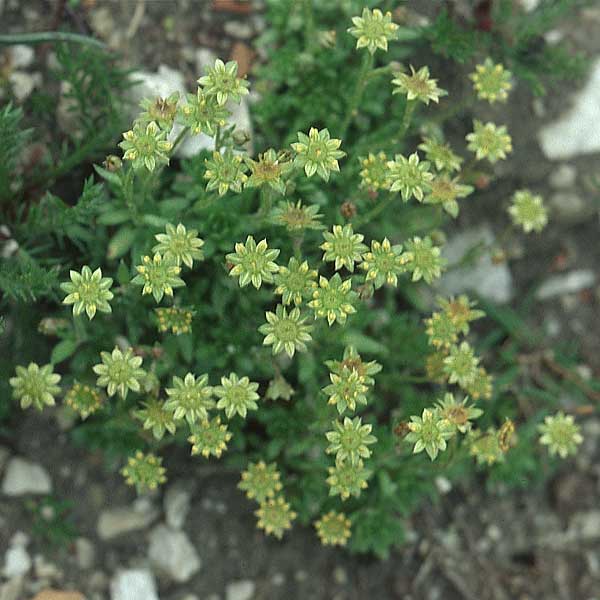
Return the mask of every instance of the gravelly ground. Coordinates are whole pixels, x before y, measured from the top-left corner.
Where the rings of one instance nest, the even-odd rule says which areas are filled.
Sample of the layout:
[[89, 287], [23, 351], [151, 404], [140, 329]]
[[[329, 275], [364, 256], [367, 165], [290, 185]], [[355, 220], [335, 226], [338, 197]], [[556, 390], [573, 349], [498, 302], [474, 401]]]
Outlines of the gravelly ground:
[[[227, 585], [243, 579], [253, 583], [253, 599], [351, 599], [504, 600], [598, 600], [600, 596], [600, 419], [589, 416], [585, 421], [586, 444], [576, 461], [571, 461], [546, 485], [525, 491], [486, 491], [483, 479], [465, 487], [457, 485], [436, 504], [424, 507], [411, 521], [412, 539], [386, 563], [320, 548], [312, 532], [298, 527], [281, 543], [269, 540], [256, 531], [252, 507], [236, 489], [237, 475], [210, 470], [176, 451], [166, 458], [172, 481], [190, 488], [192, 505], [184, 527], [202, 562], [199, 572], [187, 583], [175, 584], [159, 578], [161, 600], [212, 599], [244, 600]], [[50, 413], [21, 416], [7, 440], [0, 440], [12, 454], [25, 456], [49, 469], [57, 497], [74, 499], [73, 518], [80, 535], [90, 540], [95, 548], [93, 565], [82, 568], [74, 545], [53, 551], [34, 537], [26, 549], [31, 556], [42, 555], [57, 568], [45, 579], [39, 568], [26, 575], [23, 590], [11, 598], [5, 578], [0, 573], [0, 600], [26, 600], [49, 583], [55, 588], [81, 590], [90, 600], [109, 598], [109, 581], [118, 568], [146, 567], [149, 526], [109, 541], [98, 539], [97, 522], [102, 510], [131, 504], [135, 498], [116, 473], [107, 470], [100, 456], [74, 449]], [[195, 54], [199, 46], [213, 48], [222, 56], [229, 56], [236, 41], [245, 43], [261, 26], [260, 17], [210, 11], [209, 2], [147, 2], [142, 16], [135, 2], [92, 2], [80, 28], [88, 27], [124, 52], [131, 62], [152, 69], [164, 63], [183, 72], [193, 82]], [[581, 214], [552, 222], [543, 238], [514, 239], [510, 267], [519, 297], [553, 273], [585, 268], [599, 274], [598, 211], [584, 176], [600, 170], [600, 155], [594, 154], [567, 161], [578, 170], [575, 184], [570, 188], [584, 201]], [[535, 102], [527, 90], [520, 86], [501, 113], [514, 137], [515, 154], [501, 167], [502, 179], [478, 199], [478, 209], [464, 212], [456, 229], [465, 230], [484, 220], [503, 194], [527, 185], [549, 196], [555, 193], [549, 179], [561, 164], [544, 159], [536, 138], [537, 130], [567, 107], [575, 90], [570, 84], [543, 99]], [[531, 323], [548, 327], [559, 340], [577, 339], [587, 366], [600, 377], [598, 305], [599, 290], [593, 287], [538, 304], [530, 316]], [[600, 55], [600, 10], [581, 13], [560, 25], [567, 42], [595, 57]], [[0, 495], [0, 557], [4, 556], [16, 531], [31, 533], [30, 514], [21, 498], [13, 499]], [[20, 4], [7, 0], [1, 15], [13, 27], [53, 20], [57, 3], [32, 1]], [[160, 495], [150, 499], [157, 512], [154, 524], [163, 520]], [[242, 25], [235, 40], [231, 24], [235, 20]]]

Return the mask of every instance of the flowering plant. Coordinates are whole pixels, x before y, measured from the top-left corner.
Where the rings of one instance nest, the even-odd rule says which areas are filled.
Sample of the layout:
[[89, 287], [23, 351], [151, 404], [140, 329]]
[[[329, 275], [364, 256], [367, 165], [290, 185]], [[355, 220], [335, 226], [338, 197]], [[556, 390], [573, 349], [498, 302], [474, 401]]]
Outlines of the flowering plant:
[[[249, 137], [228, 122], [233, 104], [244, 101], [251, 87], [233, 62], [215, 61], [188, 94], [144, 99], [140, 115], [123, 135], [120, 157], [111, 156], [95, 168], [99, 181], [83, 191], [93, 197], [95, 236], [74, 237], [84, 256], [73, 251], [57, 292], [50, 295], [53, 311], [39, 328], [53, 343], [47, 360], [15, 365], [8, 384], [23, 409], [45, 410], [57, 403], [81, 418], [77, 436], [92, 443], [94, 426], [105, 431], [103, 443], [123, 450], [123, 479], [142, 493], [162, 485], [170, 476], [159, 455], [166, 443], [186, 444], [193, 461], [221, 459], [241, 468], [239, 487], [254, 503], [258, 527], [279, 539], [297, 522], [310, 523], [323, 543], [384, 554], [403, 537], [400, 515], [433, 490], [439, 469], [484, 466], [500, 474], [536, 431], [539, 443], [526, 447], [531, 454], [573, 455], [583, 438], [573, 416], [561, 412], [529, 425], [507, 401], [512, 395], [507, 367], [479, 351], [478, 331], [486, 326], [484, 303], [464, 295], [446, 297], [427, 293], [453, 265], [444, 254], [443, 226], [477, 200], [477, 182], [482, 170], [492, 179], [494, 164], [511, 156], [512, 140], [506, 124], [473, 120], [473, 130], [451, 141], [433, 115], [452, 99], [443, 88], [446, 81], [427, 65], [400, 67], [393, 52], [425, 34], [393, 22], [392, 14], [363, 7], [347, 18], [338, 48], [324, 47], [309, 26], [302, 36], [307, 79], [319, 60], [351, 65], [350, 90], [337, 104], [325, 93], [312, 119], [274, 118], [272, 108], [287, 110], [271, 79], [258, 77], [257, 87], [265, 93], [255, 108], [255, 154], [242, 142]], [[512, 89], [513, 75], [501, 64], [482, 56], [465, 76], [473, 101], [504, 103]], [[518, 190], [500, 213], [513, 234], [538, 234], [549, 222], [543, 199], [535, 190]], [[178, 162], [177, 153], [184, 139], [202, 133], [212, 137], [212, 149]], [[132, 424], [127, 444], [111, 425], [116, 420]], [[488, 369], [505, 371], [497, 384]]]

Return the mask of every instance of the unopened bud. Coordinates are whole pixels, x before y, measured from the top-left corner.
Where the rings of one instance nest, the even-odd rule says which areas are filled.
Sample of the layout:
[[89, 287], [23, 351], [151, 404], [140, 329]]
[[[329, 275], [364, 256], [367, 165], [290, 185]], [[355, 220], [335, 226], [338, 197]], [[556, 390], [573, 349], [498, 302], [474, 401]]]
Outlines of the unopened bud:
[[354, 202], [346, 201], [342, 203], [340, 209], [340, 213], [345, 219], [350, 220], [357, 214], [357, 208]]
[[110, 172], [116, 172], [122, 168], [122, 160], [118, 156], [114, 155], [108, 155], [103, 162], [103, 167]]

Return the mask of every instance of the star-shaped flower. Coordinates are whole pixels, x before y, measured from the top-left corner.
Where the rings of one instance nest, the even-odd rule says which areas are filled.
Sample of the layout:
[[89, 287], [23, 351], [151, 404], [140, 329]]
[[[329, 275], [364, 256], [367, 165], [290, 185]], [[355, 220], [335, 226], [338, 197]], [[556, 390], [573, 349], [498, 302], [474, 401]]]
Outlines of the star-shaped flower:
[[386, 52], [388, 49], [388, 41], [396, 40], [397, 36], [398, 25], [392, 22], [392, 15], [389, 11], [384, 14], [381, 10], [377, 9], [364, 8], [360, 17], [356, 16], [352, 18], [353, 26], [347, 30], [353, 37], [357, 38], [356, 49], [367, 48], [370, 53], [374, 54], [378, 48]]
[[304, 169], [306, 176], [310, 178], [316, 173], [324, 180], [328, 182], [331, 172], [338, 172], [339, 168], [338, 159], [344, 157], [346, 153], [340, 150], [341, 140], [330, 137], [329, 131], [325, 129], [319, 131], [315, 128], [311, 128], [308, 135], [298, 131], [298, 142], [292, 144], [292, 147], [296, 154], [294, 161], [296, 165]]
[[395, 88], [392, 94], [402, 94], [406, 95], [408, 101], [417, 100], [422, 102], [427, 105], [431, 101], [438, 103], [440, 97], [447, 95], [447, 92], [437, 86], [437, 79], [431, 79], [429, 69], [426, 65], [417, 71], [410, 64], [411, 74], [400, 73], [391, 81]]

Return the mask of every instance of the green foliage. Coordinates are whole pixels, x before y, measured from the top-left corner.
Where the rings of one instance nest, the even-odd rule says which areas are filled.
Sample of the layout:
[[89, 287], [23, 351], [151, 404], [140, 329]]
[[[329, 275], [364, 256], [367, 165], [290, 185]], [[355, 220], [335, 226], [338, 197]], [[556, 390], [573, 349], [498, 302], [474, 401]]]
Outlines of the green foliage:
[[[431, 27], [413, 31], [399, 26], [386, 54], [382, 38], [373, 56], [346, 31], [364, 3], [271, 0], [267, 6], [270, 27], [259, 42], [269, 57], [252, 86], [262, 94], [253, 107], [257, 160], [252, 160], [242, 142], [246, 136], [225, 125], [228, 95], [236, 101], [247, 91], [233, 64], [217, 63], [192, 94], [192, 107], [169, 97], [169, 117], [147, 123], [147, 114], [167, 101], [148, 99], [138, 122], [123, 124], [126, 73], [92, 47], [73, 53], [60, 49], [58, 77], [67, 82], [74, 123], [48, 172], [40, 168], [36, 177], [45, 194], [17, 193], [3, 210], [15, 248], [0, 265], [0, 307], [8, 328], [0, 340], [0, 394], [10, 394], [5, 384], [18, 364], [49, 364], [62, 375], [60, 399], [83, 417], [71, 433], [76, 444], [103, 451], [131, 485], [154, 488], [166, 479], [160, 452], [170, 444], [187, 447], [194, 460], [221, 459], [248, 474], [250, 464], [267, 464], [278, 480], [269, 493], [256, 493], [258, 526], [279, 538], [296, 518], [301, 524], [320, 523], [320, 536], [343, 546], [350, 520], [349, 549], [385, 557], [404, 537], [404, 519], [435, 493], [435, 477], [465, 478], [477, 471], [476, 462], [492, 462], [489, 481], [525, 485], [540, 474], [545, 455], [538, 443], [539, 410], [524, 411], [518, 402], [544, 401], [544, 413], [558, 409], [562, 391], [572, 389], [581, 403], [595, 386], [547, 372], [538, 380], [519, 366], [522, 355], [537, 352], [544, 337], [529, 333], [518, 312], [479, 302], [489, 319], [465, 296], [438, 301], [442, 311], [434, 319], [423, 287], [432, 284], [448, 266], [441, 255], [442, 229], [475, 182], [466, 143], [454, 153], [443, 136], [444, 115], [436, 121], [436, 101], [445, 94], [414, 53], [425, 42], [453, 61], [465, 61], [493, 45], [487, 33], [455, 30], [454, 20], [442, 12]], [[111, 155], [81, 187], [49, 187], [64, 173], [80, 181], [77, 165], [97, 159], [101, 150], [117, 151], [118, 132], [126, 130], [123, 159]], [[177, 162], [175, 151], [182, 138], [201, 130], [212, 136], [217, 148]], [[93, 271], [112, 280], [101, 311], [70, 315], [94, 301]], [[6, 127], [18, 141], [21, 117], [11, 108]], [[483, 438], [498, 452], [491, 457], [473, 452], [474, 442]], [[428, 124], [426, 162], [416, 151], [422, 126]], [[397, 61], [410, 57], [418, 66], [406, 80]], [[164, 143], [174, 120], [184, 127], [176, 140]], [[575, 360], [570, 354], [554, 358], [570, 374]], [[516, 57], [494, 51], [519, 76]], [[504, 145], [493, 159], [502, 159], [511, 139], [498, 127]], [[522, 34], [523, 41], [538, 35], [540, 25], [531, 24]], [[393, 94], [392, 79], [402, 82], [406, 94]], [[463, 261], [490, 249], [477, 247]], [[326, 524], [338, 530], [322, 536]], [[444, 172], [457, 171], [455, 181]]]
[[71, 513], [73, 502], [52, 496], [48, 496], [40, 500], [29, 500], [24, 504], [30, 514], [31, 522], [31, 532], [42, 544], [65, 548], [74, 542], [78, 534], [77, 529], [72, 520]]
[[572, 53], [564, 44], [551, 45], [544, 40], [543, 35], [579, 8], [592, 4], [595, 0], [545, 0], [535, 9], [527, 13], [513, 0], [502, 0], [494, 3], [489, 15], [489, 26], [478, 26], [475, 19], [467, 23], [460, 22], [445, 9], [441, 10], [431, 25], [425, 28], [423, 34], [430, 42], [434, 52], [461, 63], [469, 61], [478, 55], [489, 55], [506, 65], [517, 77], [530, 85], [535, 94], [542, 95], [547, 91], [547, 84], [580, 77], [583, 73], [587, 62], [581, 54]]
[[21, 108], [14, 107], [9, 103], [0, 110], [0, 138], [2, 142], [0, 146], [0, 209], [10, 200], [13, 194], [22, 187], [22, 177], [17, 172], [18, 160], [27, 142], [31, 136], [31, 130], [23, 129], [23, 113]]

